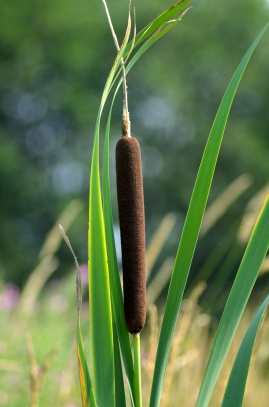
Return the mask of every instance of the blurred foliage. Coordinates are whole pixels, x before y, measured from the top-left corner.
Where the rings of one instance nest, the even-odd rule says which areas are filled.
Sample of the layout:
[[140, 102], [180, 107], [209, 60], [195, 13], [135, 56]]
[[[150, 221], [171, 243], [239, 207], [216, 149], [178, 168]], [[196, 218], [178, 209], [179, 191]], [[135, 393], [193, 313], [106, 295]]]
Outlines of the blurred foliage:
[[[73, 294], [74, 278], [70, 274], [70, 277], [60, 281], [54, 281], [49, 284], [49, 289], [40, 298], [40, 303], [29, 317], [17, 318], [13, 303], [13, 309], [3, 308], [4, 303], [0, 301], [0, 328], [6, 331], [6, 336], [0, 340], [0, 349], [1, 353], [0, 364], [0, 405], [9, 406], [25, 406], [35, 405], [30, 403], [32, 390], [30, 384], [30, 364], [28, 358], [26, 335], [31, 334], [36, 360], [40, 369], [47, 355], [54, 350], [55, 354], [49, 365], [45, 376], [45, 380], [40, 390], [40, 406], [53, 405], [59, 407], [75, 405], [75, 399], [79, 403], [80, 397], [76, 350], [76, 301]], [[85, 322], [84, 331], [88, 328], [87, 312], [89, 304], [85, 304], [84, 317]]]
[[[36, 263], [38, 253], [44, 238], [67, 203], [75, 197], [82, 197], [86, 208], [69, 233], [80, 262], [87, 259], [87, 207], [89, 170], [95, 118], [103, 85], [116, 53], [101, 1], [40, 0], [24, 2], [14, 1], [8, 2], [1, 1], [0, 72], [0, 181], [1, 189], [0, 212], [0, 269], [6, 280], [22, 284]], [[269, 5], [268, 1], [241, 0], [235, 1], [197, 0], [180, 24], [148, 52], [129, 75], [129, 99], [133, 133], [141, 141], [145, 182], [145, 199], [148, 239], [165, 213], [176, 212], [181, 223], [187, 207], [204, 146], [219, 103], [230, 78], [242, 56], [269, 17]], [[257, 49], [238, 91], [227, 128], [210, 199], [218, 195], [226, 185], [242, 173], [249, 172], [254, 178], [253, 186], [228, 212], [203, 242], [195, 259], [194, 267], [201, 265], [230, 225], [241, 216], [242, 209], [248, 200], [268, 179], [269, 80], [268, 33]], [[150, 2], [137, 0], [132, 4], [136, 7], [137, 30], [172, 4], [166, 1]], [[116, 32], [122, 40], [126, 24], [128, 4], [108, 1]], [[112, 123], [112, 149], [120, 135], [122, 102], [118, 96]], [[181, 227], [178, 223], [168, 249], [166, 254], [174, 255]], [[116, 224], [114, 154], [111, 158], [112, 186]], [[61, 260], [60, 273], [70, 261], [65, 247], [59, 254]]]
[[[11, 407], [29, 407], [31, 398], [30, 371], [25, 334], [31, 334], [36, 360], [40, 368], [47, 354], [56, 348], [56, 353], [47, 370], [44, 382], [40, 389], [39, 407], [81, 407], [76, 349], [76, 300], [74, 294], [74, 275], [67, 278], [50, 282], [47, 289], [41, 294], [38, 304], [30, 315], [18, 319], [16, 306], [1, 308], [3, 304], [0, 297], [0, 331], [6, 333], [0, 337], [0, 405]], [[194, 406], [203, 375], [217, 321], [202, 311], [196, 302], [204, 287], [201, 283], [183, 302], [175, 334], [175, 340], [172, 350], [172, 356], [168, 364], [163, 395], [162, 405], [168, 407], [181, 405], [185, 407]], [[269, 329], [268, 318], [264, 322], [252, 359], [244, 406], [249, 407], [267, 405], [269, 394], [268, 382], [269, 372], [269, 354], [268, 349]], [[162, 315], [158, 313], [157, 309], [153, 304], [150, 308], [146, 327], [142, 332], [142, 360], [143, 396], [146, 406], [150, 391], [155, 355]], [[248, 307], [240, 324], [224, 367], [210, 406], [220, 406], [231, 367], [239, 346], [257, 306], [257, 301], [254, 308]], [[82, 327], [85, 343], [85, 350], [89, 349], [88, 333], [89, 327], [88, 314], [88, 304], [85, 300], [82, 310]], [[87, 288], [84, 282], [83, 288], [86, 294]]]

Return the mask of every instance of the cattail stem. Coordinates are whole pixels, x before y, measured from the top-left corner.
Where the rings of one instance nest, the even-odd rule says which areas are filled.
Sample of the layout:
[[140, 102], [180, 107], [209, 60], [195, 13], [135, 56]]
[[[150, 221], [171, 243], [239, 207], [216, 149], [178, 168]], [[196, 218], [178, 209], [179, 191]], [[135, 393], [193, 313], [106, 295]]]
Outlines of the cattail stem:
[[141, 381], [141, 372], [140, 351], [140, 335], [138, 334], [133, 336], [134, 357], [134, 382], [135, 402], [135, 407], [142, 407], [142, 402]]
[[[128, 106], [128, 102], [127, 83], [125, 67], [124, 60], [125, 59], [121, 58], [122, 73], [123, 79], [123, 108], [122, 129], [122, 135], [125, 136], [131, 137], [130, 123]], [[106, 2], [106, 0], [102, 0], [105, 10], [112, 35], [116, 48], [118, 52], [120, 51], [120, 47], [118, 41], [112, 22], [108, 8]], [[130, 10], [131, 2], [129, 2], [129, 15], [128, 19], [130, 22]]]

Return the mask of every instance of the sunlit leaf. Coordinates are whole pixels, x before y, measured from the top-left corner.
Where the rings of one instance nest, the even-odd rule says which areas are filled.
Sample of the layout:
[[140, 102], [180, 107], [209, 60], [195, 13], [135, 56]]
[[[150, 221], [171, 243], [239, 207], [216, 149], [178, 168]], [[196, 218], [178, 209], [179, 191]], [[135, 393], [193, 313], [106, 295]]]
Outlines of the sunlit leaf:
[[[254, 50], [265, 31], [267, 27], [267, 24], [248, 50], [238, 67], [225, 93], [218, 111], [209, 136], [200, 166], [196, 180], [178, 249], [177, 255], [169, 289], [157, 352], [151, 395], [150, 407], [155, 407], [159, 406], [167, 361], [169, 356], [172, 339], [183, 294], [197, 241], [213, 177], [218, 156], [225, 128], [232, 103], [238, 86], [244, 71], [251, 56]], [[207, 405], [202, 402], [199, 407]]]
[[111, 292], [107, 256], [106, 240], [100, 181], [99, 154], [99, 141], [100, 121], [103, 108], [109, 93], [110, 86], [121, 60], [122, 54], [128, 41], [131, 27], [130, 17], [129, 19], [126, 34], [106, 83], [97, 117], [95, 131], [94, 144], [92, 157], [90, 181], [89, 210], [88, 256], [89, 274], [89, 299], [90, 321], [90, 344], [95, 394], [97, 405], [102, 406], [115, 406], [115, 382], [114, 359], [112, 315]]
[[105, 144], [104, 149], [103, 172], [103, 194], [104, 214], [107, 249], [109, 254], [108, 259], [109, 272], [110, 276], [111, 292], [113, 308], [113, 316], [116, 324], [117, 334], [120, 346], [123, 361], [132, 399], [134, 396], [133, 384], [134, 376], [134, 370], [130, 342], [125, 320], [123, 302], [123, 298], [119, 272], [118, 267], [113, 228], [110, 187], [109, 174], [109, 145], [110, 123], [113, 104], [112, 104], [107, 122]]
[[62, 235], [74, 258], [76, 270], [76, 279], [77, 301], [77, 311], [78, 315], [77, 324], [77, 346], [78, 364], [80, 384], [82, 403], [83, 407], [96, 407], [95, 397], [92, 385], [85, 355], [83, 343], [82, 338], [80, 322], [80, 318], [82, 303], [82, 293], [81, 274], [78, 262], [75, 254], [68, 237], [65, 232], [62, 226], [59, 224], [60, 231]]

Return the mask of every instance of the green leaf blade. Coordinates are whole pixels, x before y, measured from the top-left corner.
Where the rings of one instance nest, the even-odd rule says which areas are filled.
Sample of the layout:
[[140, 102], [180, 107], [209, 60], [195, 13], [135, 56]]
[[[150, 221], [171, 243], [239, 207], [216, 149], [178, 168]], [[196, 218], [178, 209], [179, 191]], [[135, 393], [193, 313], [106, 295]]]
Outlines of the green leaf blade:
[[221, 103], [211, 130], [198, 173], [189, 207], [184, 226], [178, 250], [174, 268], [170, 284], [157, 353], [151, 394], [150, 407], [158, 407], [160, 402], [163, 382], [167, 363], [170, 351], [171, 343], [179, 309], [196, 245], [214, 173], [219, 151], [228, 117], [235, 94], [243, 73], [254, 50], [265, 31], [268, 25], [268, 23], [257, 37], [243, 58], [229, 84]]
[[[157, 31], [163, 26], [176, 16], [184, 9], [190, 4], [191, 0], [180, 0], [179, 2], [175, 4], [167, 10], [165, 11], [156, 18], [137, 34], [135, 41], [135, 47], [139, 45], [139, 44]], [[129, 52], [129, 47], [131, 47], [131, 44], [126, 47], [125, 55]]]
[[124, 384], [123, 372], [122, 367], [120, 350], [119, 345], [118, 336], [116, 327], [114, 322], [113, 327], [113, 334], [114, 354], [115, 376], [115, 403], [116, 407], [124, 407], [126, 406], [126, 402]]
[[256, 223], [237, 274], [223, 313], [214, 342], [202, 384], [197, 402], [197, 407], [202, 407], [207, 406], [211, 396], [221, 368], [236, 330], [253, 287], [259, 272], [261, 266], [269, 247], [269, 195]]
[[117, 260], [113, 228], [110, 186], [109, 173], [109, 145], [110, 123], [113, 104], [115, 97], [113, 99], [107, 122], [104, 150], [103, 171], [103, 195], [104, 217], [106, 236], [106, 240], [108, 256], [108, 263], [110, 278], [112, 303], [113, 307], [113, 316], [116, 326], [117, 339], [119, 343], [123, 361], [131, 395], [131, 399], [134, 400], [134, 390], [133, 386], [134, 376], [134, 369], [129, 336], [125, 321], [123, 299], [120, 277]]
[[232, 369], [226, 389], [224, 397], [222, 404], [222, 407], [237, 407], [242, 406], [250, 362], [253, 349], [256, 338], [264, 313], [269, 302], [269, 296], [267, 296], [264, 301], [259, 308], [251, 322], [251, 323], [244, 337], [239, 350]]
[[77, 301], [77, 347], [78, 363], [80, 384], [82, 403], [83, 407], [96, 407], [96, 403], [95, 398], [93, 387], [91, 381], [84, 349], [81, 331], [80, 318], [81, 314], [82, 300], [82, 293], [81, 274], [78, 261], [69, 239], [61, 225], [59, 225], [60, 231], [68, 247], [74, 258], [75, 265], [76, 269], [76, 279]]
[[78, 361], [79, 373], [80, 385], [82, 401], [82, 407], [96, 407], [95, 398], [91, 381], [85, 355], [80, 326], [78, 323], [77, 334], [77, 347]]
[[114, 406], [115, 400], [114, 361], [113, 344], [112, 321], [111, 300], [110, 295], [109, 276], [107, 264], [107, 255], [105, 237], [105, 233], [101, 195], [99, 167], [99, 151], [98, 140], [95, 140], [93, 152], [90, 186], [89, 225], [88, 249], [89, 257], [89, 295], [90, 317], [91, 361], [92, 359], [94, 386], [97, 405], [101, 407], [108, 405]]
[[90, 179], [89, 212], [88, 251], [89, 285], [90, 327], [90, 345], [93, 374], [96, 402], [98, 407], [115, 406], [115, 375], [112, 320], [112, 311], [109, 274], [107, 258], [107, 254], [104, 219], [100, 181], [99, 154], [99, 137], [101, 116], [106, 101], [109, 94], [112, 83], [129, 38], [131, 27], [131, 21], [129, 17], [126, 33], [124, 39], [108, 77], [106, 82], [97, 116], [95, 130]]
[[[172, 21], [169, 21], [169, 24], [161, 26], [157, 26], [160, 28], [156, 33], [148, 32], [144, 35], [143, 41], [147, 39], [144, 43], [134, 55], [128, 64], [125, 69], [127, 74], [131, 69], [134, 65], [147, 50], [156, 42], [163, 36], [168, 33], [171, 29], [175, 27], [186, 13], [187, 12], [183, 12], [179, 17]], [[132, 47], [132, 43], [127, 45], [124, 55], [128, 53]], [[122, 76], [117, 85], [116, 89], [115, 94], [117, 93], [122, 82]], [[120, 73], [120, 69], [116, 75], [114, 80], [115, 82]], [[138, 43], [135, 42], [134, 49]], [[136, 42], [138, 36], [139, 38], [140, 33], [136, 37]], [[180, 8], [183, 9], [186, 5]], [[153, 22], [149, 24], [150, 26]], [[150, 33], [152, 35], [149, 37]], [[141, 30], [143, 31], [147, 29]], [[112, 85], [113, 87], [114, 81]], [[191, 1], [189, 0], [188, 3]]]

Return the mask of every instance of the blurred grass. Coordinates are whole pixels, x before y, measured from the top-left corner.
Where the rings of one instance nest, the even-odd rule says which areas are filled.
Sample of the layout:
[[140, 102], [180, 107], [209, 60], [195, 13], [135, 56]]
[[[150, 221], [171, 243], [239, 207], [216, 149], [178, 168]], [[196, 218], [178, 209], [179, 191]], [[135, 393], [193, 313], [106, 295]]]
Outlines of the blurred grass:
[[[49, 284], [41, 296], [32, 314], [26, 319], [14, 319], [12, 310], [0, 313], [0, 329], [2, 333], [0, 341], [0, 406], [19, 407], [30, 407], [30, 387], [29, 366], [26, 347], [25, 334], [31, 333], [37, 360], [40, 365], [48, 354], [54, 347], [58, 349], [50, 365], [40, 392], [40, 407], [54, 406], [59, 407], [70, 407], [81, 406], [75, 341], [76, 337], [76, 306], [75, 277], [71, 274], [69, 277]], [[216, 325], [216, 320], [203, 312], [198, 304], [198, 300], [204, 287], [202, 285], [192, 292], [189, 298], [183, 301], [182, 308], [176, 331], [175, 342], [169, 362], [167, 379], [161, 407], [173, 407], [180, 404], [185, 407], [192, 407], [195, 403]], [[269, 354], [268, 350], [269, 328], [267, 319], [258, 338], [250, 368], [250, 374], [246, 391], [245, 407], [265, 406], [269, 397], [268, 379], [269, 371]], [[154, 305], [149, 314], [147, 325], [142, 336], [142, 369], [143, 395], [144, 401], [148, 400], [152, 373], [150, 366], [155, 355], [159, 325], [157, 321], [161, 319], [162, 310], [158, 312]], [[232, 363], [240, 342], [254, 313], [255, 303], [247, 308], [224, 367], [210, 406], [216, 406], [220, 404], [221, 399]], [[88, 304], [84, 303], [82, 311], [82, 328], [86, 340], [85, 347], [87, 352], [89, 348], [87, 341], [88, 317]], [[261, 298], [253, 297], [254, 303], [261, 302]]]
[[[57, 351], [46, 375], [44, 384], [41, 389], [40, 406], [65, 406], [69, 402], [80, 400], [79, 382], [77, 370], [76, 339], [77, 310], [75, 294], [75, 283], [74, 276], [72, 275], [64, 280], [51, 282], [41, 297], [32, 314], [24, 318], [17, 319], [12, 311], [0, 313], [0, 330], [5, 333], [0, 340], [0, 405], [25, 407], [30, 405], [30, 388], [29, 367], [25, 336], [29, 332], [31, 335], [38, 365], [42, 363], [49, 352], [56, 347]], [[87, 323], [87, 311], [82, 321]]]

